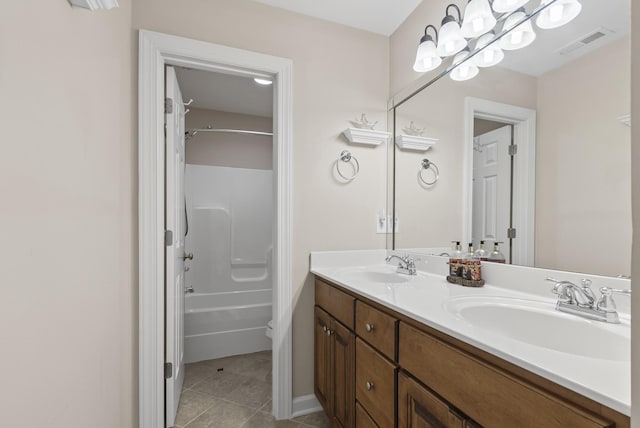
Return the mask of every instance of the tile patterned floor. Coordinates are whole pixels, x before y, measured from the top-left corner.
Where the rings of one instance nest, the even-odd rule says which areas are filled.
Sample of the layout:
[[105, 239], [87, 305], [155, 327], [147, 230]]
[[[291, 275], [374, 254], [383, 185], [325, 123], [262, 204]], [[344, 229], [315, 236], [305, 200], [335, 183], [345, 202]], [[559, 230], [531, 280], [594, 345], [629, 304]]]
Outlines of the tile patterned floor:
[[184, 385], [176, 420], [175, 428], [265, 428], [269, 427], [286, 428], [330, 428], [331, 424], [327, 417], [321, 412], [311, 414], [284, 421], [275, 421], [271, 414], [271, 351], [256, 353], [186, 364]]

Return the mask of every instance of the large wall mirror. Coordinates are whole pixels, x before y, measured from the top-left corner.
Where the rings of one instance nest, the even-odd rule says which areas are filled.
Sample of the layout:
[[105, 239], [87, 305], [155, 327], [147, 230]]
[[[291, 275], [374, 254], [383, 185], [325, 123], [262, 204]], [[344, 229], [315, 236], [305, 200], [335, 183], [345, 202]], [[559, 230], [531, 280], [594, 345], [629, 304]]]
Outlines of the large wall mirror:
[[[505, 51], [504, 60], [497, 65], [480, 69], [473, 79], [462, 81], [453, 80], [445, 64], [431, 73], [436, 76], [413, 94], [392, 100], [395, 133], [392, 206], [397, 223], [390, 246], [395, 249], [439, 254], [451, 247], [451, 241], [473, 242], [476, 249], [482, 239], [490, 250], [495, 241], [502, 241], [501, 249], [509, 263], [610, 276], [629, 275], [631, 259], [630, 60], [629, 40], [630, 0], [581, 0], [581, 14], [563, 27], [547, 30], [532, 26], [538, 35], [532, 44], [520, 50]], [[429, 141], [438, 140], [428, 151], [420, 151], [410, 143], [416, 136]], [[524, 5], [529, 12], [541, 3], [536, 0]]]

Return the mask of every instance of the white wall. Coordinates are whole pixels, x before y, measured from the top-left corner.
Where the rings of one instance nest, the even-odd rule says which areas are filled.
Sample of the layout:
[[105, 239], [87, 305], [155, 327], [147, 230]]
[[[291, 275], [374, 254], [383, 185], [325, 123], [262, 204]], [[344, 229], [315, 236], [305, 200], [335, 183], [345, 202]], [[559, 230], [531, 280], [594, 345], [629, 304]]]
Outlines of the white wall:
[[0, 265], [3, 276], [0, 288], [0, 366], [4, 367], [0, 395], [0, 425], [8, 427], [137, 427], [137, 277], [136, 186], [135, 99], [134, 40], [131, 28], [131, 1], [120, 0], [120, 8], [96, 13], [72, 8], [67, 1], [23, 0], [3, 3], [0, 18], [0, 127], [2, 131], [0, 165], [1, 220], [4, 244], [0, 247]]
[[385, 235], [375, 234], [376, 212], [386, 205], [386, 151], [384, 147], [375, 148], [348, 146], [360, 162], [361, 170], [356, 180], [346, 185], [336, 181], [333, 166], [341, 151], [348, 147], [341, 133], [353, 119], [364, 112], [371, 121], [386, 122], [386, 103], [388, 95], [388, 41], [386, 37], [300, 15], [247, 0], [185, 0], [178, 2], [171, 0], [136, 0], [133, 6], [133, 27], [173, 34], [287, 58], [293, 61], [293, 288], [294, 295], [293, 340], [293, 395], [299, 396], [313, 393], [313, 282], [309, 270], [309, 252], [315, 250], [385, 248]]

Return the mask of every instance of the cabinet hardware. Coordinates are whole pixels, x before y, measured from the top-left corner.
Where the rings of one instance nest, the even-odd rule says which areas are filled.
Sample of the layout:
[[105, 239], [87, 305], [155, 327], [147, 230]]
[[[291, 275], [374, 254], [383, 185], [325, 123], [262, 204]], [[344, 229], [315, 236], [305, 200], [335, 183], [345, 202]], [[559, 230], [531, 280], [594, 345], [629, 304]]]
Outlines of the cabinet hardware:
[[328, 329], [327, 328], [327, 327], [323, 325], [322, 328], [325, 333], [326, 333]]
[[367, 381], [366, 383], [365, 381], [365, 388], [369, 391], [373, 389], [374, 385], [372, 382]]
[[365, 326], [366, 331], [368, 332], [372, 332], [374, 328], [374, 326], [372, 324], [366, 323]]

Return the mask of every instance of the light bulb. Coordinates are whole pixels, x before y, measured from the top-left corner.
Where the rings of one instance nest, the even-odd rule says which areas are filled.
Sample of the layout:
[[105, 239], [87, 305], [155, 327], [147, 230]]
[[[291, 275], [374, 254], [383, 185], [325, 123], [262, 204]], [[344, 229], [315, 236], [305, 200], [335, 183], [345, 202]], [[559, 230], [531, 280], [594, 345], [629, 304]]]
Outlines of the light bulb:
[[483, 51], [483, 61], [486, 63], [490, 63], [494, 61], [495, 55], [494, 51], [490, 49], [490, 50]]
[[555, 23], [561, 20], [564, 8], [562, 4], [555, 4], [551, 6], [549, 14], [550, 22]]
[[521, 31], [514, 31], [509, 35], [510, 39], [510, 42], [513, 44], [518, 44], [522, 42], [523, 34]]

